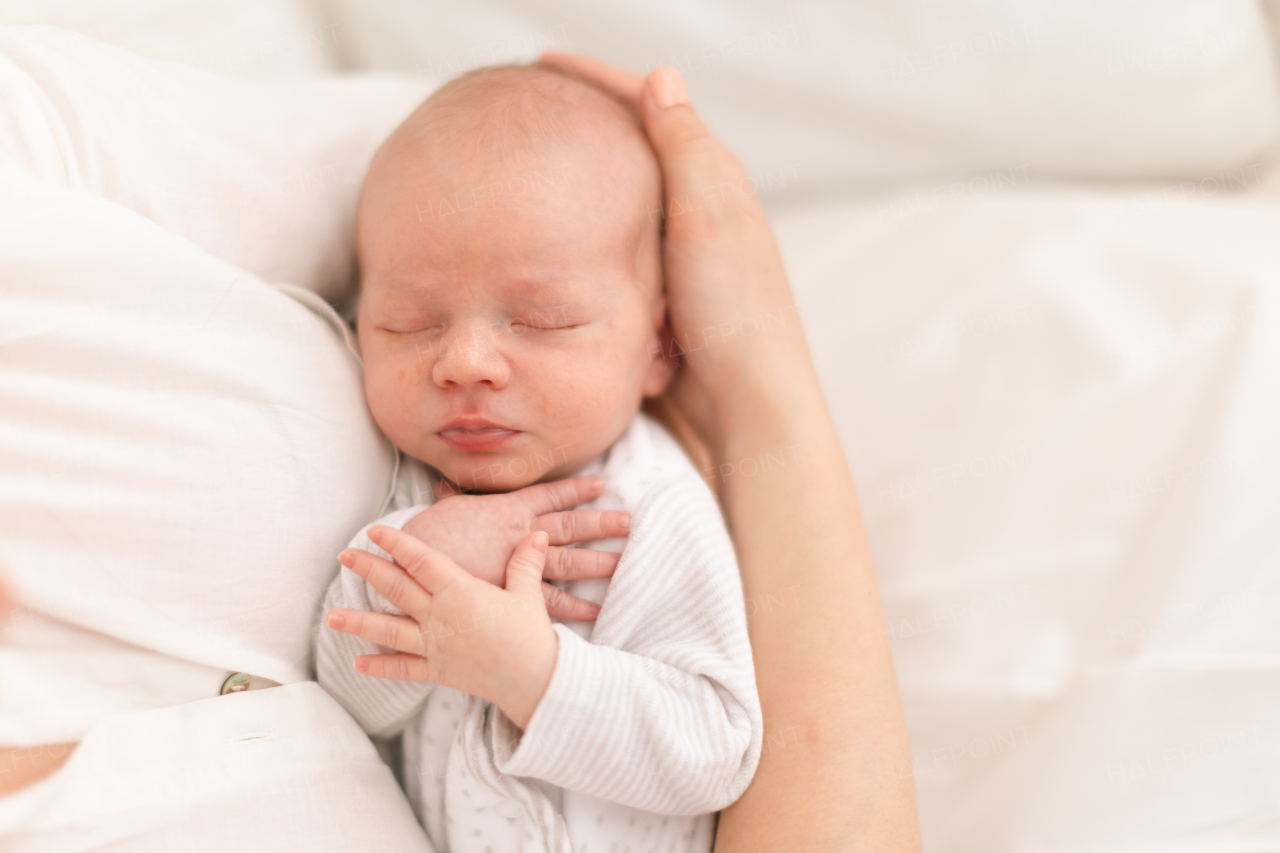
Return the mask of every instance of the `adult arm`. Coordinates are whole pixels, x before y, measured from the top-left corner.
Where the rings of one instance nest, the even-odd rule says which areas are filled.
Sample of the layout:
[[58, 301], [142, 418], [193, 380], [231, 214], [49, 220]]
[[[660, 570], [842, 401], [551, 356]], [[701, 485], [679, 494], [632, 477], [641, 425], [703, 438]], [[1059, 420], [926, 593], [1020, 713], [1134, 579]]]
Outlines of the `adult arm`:
[[[642, 78], [583, 57], [549, 54], [542, 59], [594, 81], [637, 106], [664, 172], [666, 219], [664, 257], [670, 316], [676, 341], [687, 354], [670, 394], [707, 446], [720, 477], [719, 493], [739, 554], [765, 732], [764, 746], [756, 777], [741, 798], [721, 814], [716, 843], [718, 853], [788, 849], [900, 851], [920, 850], [915, 798], [908, 743], [878, 592], [852, 478], [799, 324], [779, 252], [742, 166], [712, 137], [692, 109], [678, 72], [663, 67]], [[733, 475], [750, 459], [754, 476]]]

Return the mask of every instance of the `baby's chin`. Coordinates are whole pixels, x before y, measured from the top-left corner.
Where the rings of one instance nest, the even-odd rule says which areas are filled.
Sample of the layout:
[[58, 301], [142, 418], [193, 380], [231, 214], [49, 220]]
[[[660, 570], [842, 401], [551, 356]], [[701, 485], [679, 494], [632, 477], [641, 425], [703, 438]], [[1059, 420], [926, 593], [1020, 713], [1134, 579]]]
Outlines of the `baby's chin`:
[[566, 475], [567, 460], [556, 459], [554, 463], [548, 460], [523, 456], [501, 457], [494, 454], [468, 454], [460, 459], [455, 456], [433, 461], [429, 459], [422, 460], [434, 468], [455, 485], [467, 490], [486, 493], [507, 493], [548, 479], [558, 479]]

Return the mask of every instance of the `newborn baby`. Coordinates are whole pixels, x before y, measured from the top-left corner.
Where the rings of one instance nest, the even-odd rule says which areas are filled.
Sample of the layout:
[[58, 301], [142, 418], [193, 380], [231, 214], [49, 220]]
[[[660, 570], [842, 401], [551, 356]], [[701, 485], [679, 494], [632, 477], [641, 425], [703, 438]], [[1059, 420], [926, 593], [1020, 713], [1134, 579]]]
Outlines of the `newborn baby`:
[[[439, 478], [463, 488], [499, 493], [575, 474], [599, 475], [606, 489], [592, 507], [632, 512], [630, 538], [594, 544], [622, 554], [614, 578], [560, 584], [570, 593], [602, 605], [596, 623], [555, 623], [559, 646], [551, 681], [523, 731], [490, 702], [439, 685], [378, 679], [354, 671], [355, 656], [391, 650], [324, 628], [317, 634], [317, 678], [373, 736], [403, 735], [404, 787], [432, 841], [441, 853], [535, 851], [708, 851], [713, 841], [714, 812], [733, 802], [748, 785], [759, 758], [762, 730], [739, 576], [730, 541], [712, 494], [672, 436], [639, 410], [643, 398], [661, 393], [671, 375], [658, 340], [665, 316], [660, 243], [660, 171], [639, 125], [623, 106], [590, 85], [548, 68], [502, 67], [473, 71], [438, 90], [387, 140], [373, 161], [362, 192], [357, 227], [363, 286], [358, 322], [370, 411], [403, 455], [394, 493], [395, 511], [376, 523], [399, 528], [430, 504]], [[330, 588], [324, 607], [402, 612], [346, 567]], [[387, 557], [362, 531], [351, 544]]]

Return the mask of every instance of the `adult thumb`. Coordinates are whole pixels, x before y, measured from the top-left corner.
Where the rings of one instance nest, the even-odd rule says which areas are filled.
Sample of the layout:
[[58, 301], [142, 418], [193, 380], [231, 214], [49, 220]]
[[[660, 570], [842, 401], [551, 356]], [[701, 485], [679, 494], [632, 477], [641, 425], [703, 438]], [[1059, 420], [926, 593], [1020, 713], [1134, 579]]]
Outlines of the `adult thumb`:
[[703, 188], [717, 188], [725, 180], [737, 182], [745, 173], [741, 165], [712, 135], [690, 104], [689, 97], [680, 73], [671, 67], [659, 67], [645, 78], [640, 97], [641, 114], [647, 134], [662, 166], [667, 195], [673, 199], [706, 195]]
[[519, 595], [536, 597], [540, 602], [543, 598], [542, 579], [549, 539], [546, 531], [537, 531], [524, 538], [516, 547], [507, 567], [505, 588], [510, 592]]

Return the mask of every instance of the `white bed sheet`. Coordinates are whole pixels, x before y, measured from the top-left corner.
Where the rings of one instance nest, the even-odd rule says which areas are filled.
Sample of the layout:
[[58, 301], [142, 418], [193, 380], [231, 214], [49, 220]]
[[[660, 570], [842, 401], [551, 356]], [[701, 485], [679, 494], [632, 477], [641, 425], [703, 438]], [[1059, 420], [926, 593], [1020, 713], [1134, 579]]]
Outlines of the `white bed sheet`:
[[1280, 735], [1274, 710], [1280, 695], [1280, 638], [1272, 625], [1280, 603], [1280, 337], [1280, 206], [1270, 199], [1182, 199], [1157, 187], [1127, 193], [1048, 189], [896, 216], [885, 199], [786, 212], [774, 218], [811, 344], [857, 480], [882, 589], [912, 742], [913, 766], [882, 770], [915, 775], [928, 851], [1264, 850], [1280, 847]]

